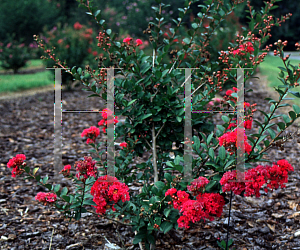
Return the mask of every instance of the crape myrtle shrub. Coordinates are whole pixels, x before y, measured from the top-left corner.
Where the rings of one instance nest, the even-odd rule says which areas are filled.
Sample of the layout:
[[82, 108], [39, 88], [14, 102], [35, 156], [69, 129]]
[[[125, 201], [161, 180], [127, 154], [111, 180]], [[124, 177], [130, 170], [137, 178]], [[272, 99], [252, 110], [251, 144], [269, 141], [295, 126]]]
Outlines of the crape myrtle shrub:
[[[300, 15], [300, 11], [294, 11], [300, 9], [300, 1], [289, 0], [285, 0], [277, 3], [275, 7], [270, 12], [276, 19], [278, 18], [280, 19], [282, 13], [289, 13], [289, 12], [293, 13], [293, 18], [288, 22], [282, 23], [282, 25], [275, 27], [272, 31], [272, 36], [267, 41], [268, 44], [276, 42], [280, 39], [284, 41], [284, 40], [288, 40], [289, 42], [286, 48], [287, 51], [294, 51], [295, 49], [294, 44], [300, 41], [300, 20], [299, 22]], [[246, 12], [247, 8], [245, 3], [244, 5], [243, 11], [239, 12], [240, 22], [244, 25], [249, 24], [250, 20], [246, 16], [249, 14]], [[251, 4], [254, 10], [259, 12], [263, 8], [264, 10], [265, 6], [264, 1], [258, 0], [251, 0]], [[256, 23], [257, 19], [253, 22]]]
[[[279, 41], [275, 43], [276, 53], [282, 60], [279, 77], [283, 84], [275, 89], [279, 93], [278, 101], [268, 98], [270, 105], [270, 112], [261, 111], [254, 103], [238, 103], [242, 91], [235, 87], [226, 91], [222, 99], [216, 99], [215, 95], [220, 92], [227, 81], [237, 82], [236, 72], [228, 68], [253, 68], [245, 72], [245, 80], [249, 79], [258, 65], [262, 62], [267, 53], [259, 54], [259, 49], [271, 35], [270, 32], [275, 23], [269, 12], [277, 1], [271, 0], [263, 12], [251, 12], [252, 17], [261, 16], [255, 27], [237, 35], [232, 45], [228, 44], [228, 51], [220, 51], [217, 60], [213, 60], [209, 57], [211, 36], [216, 29], [242, 0], [230, 4], [220, 0], [208, 0], [198, 7], [200, 19], [194, 19], [187, 36], [183, 38], [177, 34], [183, 17], [188, 14], [190, 6], [198, 1], [185, 1], [179, 12], [179, 17], [171, 21], [173, 26], [166, 29], [162, 11], [168, 6], [157, 0], [153, 8], [155, 17], [145, 30], [153, 50], [151, 55], [146, 55], [140, 47], [144, 42], [140, 39], [134, 39], [127, 37], [120, 41], [115, 34], [105, 23], [100, 10], [93, 8], [91, 1], [79, 1], [90, 15], [99, 25], [100, 30], [97, 36], [98, 53], [104, 53], [110, 62], [104, 62], [103, 55], [98, 58], [98, 68], [93, 69], [88, 65], [84, 68], [73, 67], [69, 73], [83, 84], [92, 93], [91, 98], [107, 100], [108, 86], [106, 69], [113, 67], [117, 76], [114, 80], [114, 105], [115, 113], [107, 109], [102, 110], [102, 118], [99, 122], [84, 130], [81, 135], [92, 148], [91, 152], [96, 157], [87, 156], [81, 161], [77, 161], [73, 167], [66, 165], [60, 173], [75, 180], [75, 195], [69, 194], [67, 188], [60, 189], [60, 185], [53, 186], [48, 183], [48, 177], [37, 176], [38, 167], [32, 170], [26, 164], [26, 155], [19, 154], [8, 162], [7, 166], [12, 169], [13, 178], [25, 172], [52, 192], [38, 195], [36, 199], [47, 204], [53, 204], [69, 218], [79, 220], [84, 212], [91, 206], [96, 208], [96, 215], [108, 217], [123, 224], [130, 225], [135, 232], [134, 244], [144, 242], [147, 249], [154, 249], [158, 232], [166, 233], [179, 227], [189, 228], [195, 223], [214, 219], [221, 216], [226, 200], [226, 191], [232, 191], [237, 195], [259, 197], [262, 189], [266, 191], [284, 187], [288, 180], [288, 172], [295, 170], [284, 158], [273, 162], [262, 158], [270, 148], [277, 146], [283, 132], [300, 117], [300, 108], [295, 104], [288, 114], [275, 115], [276, 110], [290, 104], [281, 104], [288, 92], [299, 98], [299, 93], [293, 91], [294, 87], [299, 85], [300, 69], [289, 62], [288, 57], [284, 57], [283, 50], [287, 45], [287, 41]], [[238, 125], [233, 114], [222, 115], [223, 124], [215, 127], [210, 119], [215, 113], [192, 113], [191, 125], [193, 129], [190, 138], [184, 138], [185, 105], [183, 99], [185, 91], [184, 73], [177, 68], [198, 68], [191, 71], [192, 110], [235, 110], [238, 104], [244, 106], [245, 118]], [[115, 159], [115, 177], [109, 176], [106, 161], [101, 160], [106, 150], [99, 151], [102, 142], [98, 142], [99, 133], [112, 133], [114, 129], [107, 127], [110, 123], [115, 125], [115, 136], [123, 141], [120, 145], [121, 149]], [[245, 144], [245, 179], [250, 182], [232, 182], [240, 173], [235, 170], [240, 147]], [[192, 168], [190, 172], [192, 181], [183, 180], [185, 155], [181, 144], [195, 154], [191, 161]], [[39, 38], [34, 37], [47, 56], [53, 59], [57, 65], [65, 70], [67, 66]], [[150, 153], [149, 159], [139, 164], [135, 164], [136, 156], [142, 156], [145, 151]], [[258, 111], [264, 116], [263, 123], [253, 119], [253, 113]], [[129, 190], [134, 183], [142, 183], [143, 187], [138, 191]], [[269, 165], [259, 165], [253, 169], [252, 163], [267, 161]], [[258, 130], [255, 134], [248, 134], [254, 123]], [[126, 117], [125, 123], [118, 122], [118, 114]], [[167, 63], [161, 63], [170, 53], [173, 58]], [[203, 20], [211, 16], [209, 25], [204, 27]], [[282, 23], [292, 15], [287, 14], [277, 24]], [[282, 117], [282, 121], [274, 124], [274, 118]], [[165, 32], [170, 32], [171, 37], [163, 38]], [[176, 142], [177, 149], [173, 149], [172, 142]], [[244, 139], [237, 138], [238, 131]], [[170, 152], [175, 155], [171, 159]], [[206, 175], [206, 171], [213, 172]]]

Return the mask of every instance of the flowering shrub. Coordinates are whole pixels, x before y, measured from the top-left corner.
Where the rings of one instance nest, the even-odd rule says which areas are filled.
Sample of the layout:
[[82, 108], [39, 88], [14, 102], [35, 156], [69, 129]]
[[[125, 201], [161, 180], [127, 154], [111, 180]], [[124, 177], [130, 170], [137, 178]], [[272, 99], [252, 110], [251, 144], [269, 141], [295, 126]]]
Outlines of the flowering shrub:
[[18, 41], [11, 40], [11, 42], [4, 44], [0, 42], [0, 57], [1, 67], [7, 70], [12, 69], [15, 75], [17, 73], [19, 69], [25, 66], [30, 57], [28, 50], [24, 43], [16, 42]]
[[[107, 99], [107, 75], [102, 69], [112, 67], [120, 77], [114, 79], [115, 91], [114, 95], [115, 113], [107, 109], [102, 112], [102, 119], [98, 124], [106, 133], [107, 124], [114, 123], [116, 138], [122, 138], [121, 149], [115, 160], [115, 177], [99, 180], [97, 174], [107, 176], [107, 163], [100, 158], [105, 151], [100, 151], [100, 143], [96, 144], [98, 129], [89, 129], [82, 134], [94, 142], [89, 144], [96, 158], [87, 158], [76, 165], [77, 173], [75, 177], [78, 192], [74, 195], [67, 195], [67, 189], [60, 190], [59, 186], [52, 187], [47, 181], [47, 176], [41, 181], [39, 176], [30, 174], [30, 167], [24, 167], [25, 171], [64, 201], [64, 205], [56, 203], [58, 209], [66, 211], [66, 215], [70, 218], [80, 219], [81, 213], [87, 211], [85, 206], [93, 206], [97, 208], [97, 214], [104, 216], [113, 214], [115, 218], [121, 216], [137, 233], [133, 241], [134, 244], [145, 242], [146, 249], [154, 248], [158, 229], [164, 233], [179, 227], [189, 227], [192, 223], [213, 219], [221, 215], [225, 202], [226, 192], [231, 190], [242, 195], [258, 195], [258, 191], [266, 183], [268, 188], [284, 187], [288, 172], [294, 169], [285, 161], [280, 161], [274, 166], [265, 170], [252, 169], [251, 163], [260, 161], [268, 149], [273, 147], [283, 131], [289, 127], [300, 115], [300, 108], [295, 105], [288, 115], [273, 115], [277, 109], [286, 105], [280, 104], [288, 92], [300, 98], [300, 94], [292, 91], [300, 77], [298, 67], [285, 62], [289, 59], [281, 56], [286, 43], [278, 42], [277, 47], [284, 65], [280, 77], [285, 85], [276, 89], [279, 95], [278, 101], [268, 99], [271, 103], [269, 115], [260, 110], [264, 117], [264, 123], [253, 120], [259, 127], [258, 134], [244, 134], [245, 148], [245, 178], [254, 182], [245, 182], [230, 183], [238, 173], [230, 170], [237, 166], [236, 151], [241, 146], [237, 141], [237, 132], [245, 133], [243, 128], [231, 128], [227, 131], [234, 118], [233, 114], [221, 116], [225, 124], [215, 126], [208, 118], [215, 114], [207, 112], [192, 114], [192, 119], [188, 121], [193, 129], [190, 135], [186, 136], [183, 126], [187, 109], [179, 96], [185, 93], [185, 80], [179, 68], [199, 68], [192, 72], [191, 96], [193, 96], [193, 110], [207, 111], [207, 106], [220, 91], [225, 83], [237, 82], [236, 74], [229, 68], [242, 68], [251, 66], [253, 70], [245, 72], [245, 79], [249, 78], [266, 54], [258, 54], [259, 49], [269, 36], [270, 27], [275, 25], [274, 20], [268, 17], [269, 12], [276, 0], [267, 3], [263, 14], [251, 11], [251, 17], [261, 20], [256, 26], [238, 36], [235, 44], [231, 44], [228, 51], [221, 51], [217, 62], [210, 59], [210, 37], [216, 27], [242, 0], [232, 5], [219, 0], [215, 3], [211, 0], [206, 0], [199, 13], [200, 19], [195, 19], [187, 36], [182, 41], [177, 35], [183, 17], [188, 11], [192, 2], [186, 1], [183, 8], [179, 8], [179, 18], [175, 22], [174, 28], [169, 28], [169, 37], [163, 37], [165, 24], [161, 12], [167, 7], [158, 0], [159, 7], [154, 7], [157, 23], [150, 22], [146, 31], [153, 48], [152, 57], [145, 55], [143, 50], [136, 50], [139, 42], [127, 37], [123, 42], [115, 39], [116, 37], [101, 19], [101, 12], [92, 7], [90, 2], [82, 4], [89, 14], [93, 16], [101, 29], [97, 37], [99, 50], [104, 51], [109, 55], [109, 65], [100, 55], [97, 71], [87, 65], [84, 72], [81, 68], [73, 67], [69, 73], [95, 94], [91, 96]], [[225, 107], [235, 110], [239, 102], [240, 88], [233, 87], [220, 102]], [[182, 181], [182, 176], [186, 175], [182, 163], [185, 159], [184, 153], [187, 149], [197, 155], [196, 159], [192, 156], [190, 172], [191, 180]], [[134, 158], [141, 156], [146, 151], [152, 154], [146, 162], [138, 164], [133, 162]], [[255, 112], [250, 103], [241, 103], [250, 119], [251, 113]], [[45, 52], [61, 67], [66, 70], [50, 49], [45, 48]], [[131, 191], [130, 186], [141, 182], [143, 186], [140, 192]], [[203, 20], [209, 16], [212, 21], [203, 33]], [[122, 115], [127, 118], [124, 123], [119, 123], [114, 115]], [[169, 64], [161, 63], [170, 54], [174, 55]], [[283, 122], [269, 124], [276, 117], [282, 117]], [[204, 178], [204, 170], [213, 170], [213, 174]], [[178, 45], [181, 49], [175, 49], [174, 39], [178, 39]], [[36, 38], [41, 47], [45, 46], [42, 41]], [[273, 130], [272, 126], [277, 126], [277, 133]], [[278, 22], [286, 21], [289, 15]], [[121, 184], [114, 184], [117, 178]], [[176, 150], [171, 146], [176, 142]], [[243, 124], [248, 129], [250, 124]], [[170, 158], [170, 151], [175, 155]], [[68, 167], [61, 172], [68, 171]], [[105, 185], [100, 184], [106, 180]]]

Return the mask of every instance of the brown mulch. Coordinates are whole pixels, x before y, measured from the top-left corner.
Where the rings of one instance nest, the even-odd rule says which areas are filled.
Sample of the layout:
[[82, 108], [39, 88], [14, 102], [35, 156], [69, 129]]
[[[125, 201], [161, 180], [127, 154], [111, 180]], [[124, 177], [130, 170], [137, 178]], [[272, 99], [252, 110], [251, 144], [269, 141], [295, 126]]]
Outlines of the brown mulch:
[[[127, 249], [140, 249], [132, 244], [134, 234], [130, 228], [119, 225], [118, 227], [111, 221], [101, 218], [89, 213], [83, 214], [83, 218], [79, 221], [70, 222], [55, 210], [38, 203], [34, 198], [37, 193], [48, 191], [29, 180], [24, 181], [22, 177], [12, 178], [11, 171], [6, 165], [9, 159], [22, 152], [27, 158], [26, 163], [32, 167], [40, 166], [39, 175], [44, 176], [49, 175], [49, 179], [54, 176], [53, 167], [54, 124], [53, 109], [54, 93], [50, 91], [29, 96], [0, 100], [1, 117], [0, 144], [0, 249], [49, 249], [50, 244], [52, 249], [103, 249], [107, 242], [105, 237], [112, 243], [122, 246], [122, 240]], [[299, 153], [299, 144], [294, 140], [286, 143], [283, 152], [276, 148], [268, 151], [268, 159], [275, 161], [286, 158], [296, 170], [289, 177], [289, 181], [286, 188], [267, 193], [262, 192], [261, 198], [244, 198], [234, 195], [231, 213], [230, 226], [230, 236], [234, 241], [233, 246], [237, 249], [249, 250], [272, 249], [300, 249], [300, 231], [299, 222], [300, 218], [299, 167], [298, 159]], [[218, 249], [217, 240], [226, 239], [229, 204], [224, 207], [223, 217], [211, 222], [199, 223], [186, 230], [170, 231], [167, 235], [160, 234], [157, 244], [157, 249]], [[63, 165], [69, 164], [73, 166], [76, 161], [89, 154], [89, 148], [84, 139], [80, 137], [82, 130], [92, 125], [96, 125], [101, 118], [99, 113], [63, 113], [63, 147]], [[62, 92], [63, 109], [74, 110], [90, 110], [101, 109], [106, 107], [100, 98], [96, 99], [86, 98], [91, 92], [85, 92], [77, 90], [73, 92]], [[245, 101], [252, 103], [256, 102], [259, 109], [269, 112], [269, 104], [263, 99], [270, 96], [261, 81], [253, 78], [251, 88], [255, 91], [246, 93]], [[289, 128], [287, 132], [296, 132], [298, 122]], [[63, 186], [70, 187], [71, 183], [64, 179], [59, 183]], [[254, 118], [262, 121], [262, 115], [257, 111]]]

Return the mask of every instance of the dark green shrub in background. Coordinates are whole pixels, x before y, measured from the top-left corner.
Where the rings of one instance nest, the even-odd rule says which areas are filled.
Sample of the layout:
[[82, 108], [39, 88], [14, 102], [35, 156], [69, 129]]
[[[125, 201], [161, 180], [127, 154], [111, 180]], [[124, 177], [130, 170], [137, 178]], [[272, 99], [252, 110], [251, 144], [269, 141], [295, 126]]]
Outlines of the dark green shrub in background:
[[6, 43], [10, 42], [7, 39], [9, 34], [15, 33], [15, 39], [18, 41], [24, 39], [25, 45], [29, 45], [33, 40], [33, 35], [40, 33], [45, 25], [49, 28], [54, 26], [58, 19], [58, 15], [57, 8], [51, 3], [46, 0], [28, 0], [24, 1], [16, 0], [0, 0], [0, 41]]
[[[66, 24], [62, 27], [60, 23], [49, 31], [44, 30], [43, 36], [48, 48], [54, 47], [55, 54], [60, 58], [61, 62], [65, 63], [70, 68], [76, 65], [80, 65], [83, 69], [90, 58], [91, 60], [91, 56], [97, 56], [91, 45], [94, 37], [96, 36], [94, 31], [90, 28], [86, 29], [88, 28], [78, 22], [71, 26]], [[66, 84], [70, 89], [70, 85], [73, 79], [71, 75], [64, 72], [63, 75], [63, 84]], [[59, 66], [49, 59], [45, 61], [46, 67], [50, 67]]]
[[25, 66], [27, 61], [30, 57], [28, 50], [28, 49], [25, 45], [25, 43], [21, 43], [16, 41], [11, 37], [9, 42], [8, 43], [4, 43], [0, 42], [0, 57], [1, 67], [8, 70], [13, 68], [13, 73], [17, 73], [20, 68]]

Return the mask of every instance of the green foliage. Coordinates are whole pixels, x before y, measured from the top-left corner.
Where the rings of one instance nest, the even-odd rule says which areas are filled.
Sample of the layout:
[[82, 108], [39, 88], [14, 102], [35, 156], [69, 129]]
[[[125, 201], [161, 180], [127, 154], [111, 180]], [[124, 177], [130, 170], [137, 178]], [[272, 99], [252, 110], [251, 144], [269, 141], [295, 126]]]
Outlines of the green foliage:
[[15, 75], [17, 73], [19, 69], [25, 66], [27, 61], [29, 58], [28, 48], [26, 47], [24, 43], [20, 42], [18, 42], [14, 39], [14, 35], [9, 39], [7, 44], [0, 43], [0, 55], [1, 67], [7, 70], [12, 69]]
[[[208, 177], [209, 182], [204, 189], [208, 193], [222, 193], [220, 180], [225, 172], [231, 169], [236, 163], [236, 155], [228, 153], [224, 147], [219, 145], [219, 137], [224, 134], [233, 116], [223, 117], [224, 124], [215, 126], [210, 118], [216, 113], [192, 113], [190, 124], [193, 129], [191, 138], [184, 138], [185, 133], [183, 124], [186, 120], [184, 96], [186, 92], [184, 71], [178, 68], [198, 68], [192, 72], [191, 92], [193, 97], [192, 110], [207, 111], [207, 105], [220, 90], [220, 86], [228, 81], [236, 82], [236, 72], [223, 69], [229, 65], [234, 68], [253, 65], [253, 69], [245, 75], [246, 80], [254, 72], [255, 66], [260, 59], [257, 54], [259, 43], [253, 42], [253, 62], [250, 58], [250, 50], [241, 55], [230, 55], [227, 62], [221, 62], [204, 56], [213, 52], [212, 48], [207, 45], [215, 31], [232, 11], [233, 7], [228, 0], [224, 5], [214, 5], [211, 0], [207, 0], [200, 6], [198, 24], [187, 32], [187, 36], [182, 39], [183, 43], [174, 44], [183, 18], [190, 13], [190, 5], [198, 1], [185, 1], [183, 7], [178, 9], [178, 18], [171, 21], [176, 24], [170, 30], [172, 37], [163, 37], [165, 20], [161, 10], [169, 6], [162, 4], [153, 7], [155, 18], [149, 25], [153, 50], [149, 57], [142, 49], [136, 49], [135, 41], [130, 44], [120, 42], [102, 17], [102, 12], [91, 5], [82, 5], [86, 12], [95, 19], [110, 45], [104, 44], [102, 49], [110, 52], [111, 62], [101, 62], [104, 68], [115, 66], [115, 71], [120, 77], [114, 80], [115, 115], [121, 115], [126, 117], [125, 123], [117, 123], [114, 134], [128, 144], [115, 159], [114, 169], [116, 178], [128, 185], [143, 183], [140, 192], [131, 192], [130, 201], [116, 203], [113, 216], [117, 217], [123, 214], [123, 220], [129, 220], [133, 230], [137, 231], [133, 243], [145, 242], [146, 250], [156, 243], [156, 232], [159, 230], [165, 233], [178, 228], [179, 210], [170, 207], [170, 197], [164, 195], [168, 189], [186, 190], [189, 183], [185, 181], [180, 181], [184, 173], [184, 147], [194, 151], [197, 155], [196, 159], [192, 158], [192, 170], [191, 175], [193, 179], [203, 176], [206, 169], [215, 173]], [[265, 122], [254, 121], [259, 125], [258, 134], [253, 134], [248, 137], [252, 147], [250, 154], [245, 154], [245, 166], [251, 167], [250, 163], [261, 161], [265, 152], [279, 137], [282, 128], [286, 129], [300, 116], [298, 107], [294, 106], [288, 115], [282, 115], [284, 123], [270, 124], [272, 120], [278, 117], [275, 113], [288, 91], [297, 97], [299, 93], [293, 93], [294, 84], [298, 79], [292, 75], [298, 68], [289, 64], [284, 68], [290, 75], [290, 79], [276, 89], [279, 94], [279, 101], [270, 99], [270, 113], [261, 111]], [[66, 204], [62, 209], [67, 210], [68, 217], [80, 220], [82, 212], [86, 211], [85, 206], [95, 205], [89, 194], [92, 185], [95, 181], [94, 176], [83, 182], [75, 178], [75, 195], [68, 195], [67, 188], [53, 187]], [[107, 100], [108, 81], [95, 76], [92, 82], [88, 76], [93, 71], [79, 67], [72, 67], [71, 72], [74, 78], [81, 81], [84, 86], [93, 93], [91, 97], [98, 97]], [[91, 153], [96, 153], [97, 163], [101, 164], [100, 171], [105, 171], [107, 162], [101, 162], [103, 151], [99, 152], [100, 144], [93, 143]], [[148, 160], [139, 164], [132, 164], [135, 158], [142, 155], [146, 151], [151, 154]], [[68, 33], [66, 28], [66, 33], [60, 37], [53, 33], [50, 41], [56, 41], [56, 48], [64, 42], [63, 37]], [[223, 102], [229, 107], [236, 108], [236, 103], [231, 99]], [[168, 60], [169, 54], [174, 54], [174, 61], [170, 63], [163, 63], [165, 59]], [[69, 50], [64, 45], [60, 48], [62, 57]], [[204, 17], [209, 20], [209, 26], [203, 29]], [[233, 49], [238, 48], [240, 44], [228, 44]], [[250, 38], [245, 31], [245, 40], [250, 42]], [[47, 177], [41, 181], [47, 187]], [[176, 142], [176, 151], [172, 147], [172, 142]], [[174, 157], [170, 159], [170, 151], [174, 152]], [[277, 132], [274, 131], [274, 125], [278, 125]], [[194, 143], [189, 143], [192, 138]], [[266, 146], [263, 150], [262, 143]], [[262, 12], [259, 16], [266, 14]], [[223, 79], [220, 79], [221, 72]]]
[[[56, 27], [49, 31], [44, 30], [45, 41], [47, 48], [55, 48], [53, 51], [56, 57], [60, 59], [61, 62], [65, 63], [70, 69], [74, 66], [82, 67], [84, 68], [86, 64], [88, 64], [89, 60], [91, 61], [93, 57], [92, 56], [93, 51], [91, 44], [93, 40], [94, 31], [90, 28], [88, 28], [84, 25], [75, 25], [71, 27], [67, 24], [62, 27], [59, 22]], [[63, 72], [63, 84], [67, 84], [69, 86], [73, 78], [70, 74]], [[46, 62], [46, 67], [52, 67], [59, 65], [49, 58]]]
[[33, 41], [33, 35], [41, 32], [44, 26], [50, 28], [57, 22], [58, 14], [56, 11], [56, 7], [47, 0], [28, 0], [24, 1], [14, 0], [2, 0], [0, 3], [0, 41], [4, 43], [8, 43], [8, 34], [15, 33], [16, 35], [15, 39], [18, 41], [24, 40], [26, 46]]

